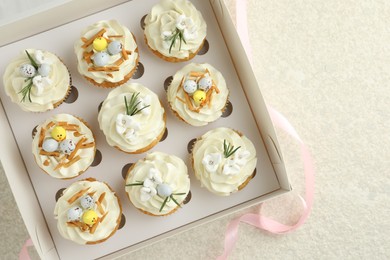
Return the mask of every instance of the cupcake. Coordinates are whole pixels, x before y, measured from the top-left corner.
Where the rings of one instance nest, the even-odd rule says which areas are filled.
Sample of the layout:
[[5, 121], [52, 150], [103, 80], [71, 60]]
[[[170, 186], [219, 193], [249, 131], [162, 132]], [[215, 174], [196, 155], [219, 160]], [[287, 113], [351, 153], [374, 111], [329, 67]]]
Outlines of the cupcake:
[[80, 244], [97, 244], [103, 242], [112, 236], [118, 228], [121, 220], [122, 212], [122, 207], [118, 197], [108, 184], [96, 180], [92, 178], [88, 178], [74, 183], [64, 190], [62, 195], [58, 200], [55, 206], [54, 215], [57, 220], [57, 226], [60, 234], [65, 238]]
[[10, 97], [12, 101], [25, 111], [38, 112], [44, 112], [53, 109], [63, 103], [70, 91], [71, 85], [71, 78], [67, 68], [61, 60], [54, 54], [47, 51], [32, 49], [26, 49], [21, 52], [19, 56], [8, 65], [3, 76], [3, 82], [6, 94]]
[[223, 196], [227, 196], [244, 188], [254, 176], [257, 161], [255, 148], [252, 142], [242, 134], [229, 128], [218, 128], [209, 131], [195, 141], [192, 151], [192, 164], [196, 178], [201, 181], [201, 186], [206, 188], [212, 193]]
[[169, 104], [174, 113], [178, 118], [191, 125], [196, 126], [203, 126], [218, 119], [222, 114], [226, 107], [229, 93], [225, 80], [221, 73], [209, 64], [198, 64], [192, 63], [187, 65], [177, 72], [173, 77], [173, 79], [167, 90], [167, 96]]
[[130, 32], [128, 28], [122, 25], [117, 20], [104, 20], [87, 27], [81, 34], [81, 38], [76, 41], [74, 45], [74, 49], [78, 60], [78, 72], [93, 84], [97, 86], [108, 88], [116, 87], [128, 81], [132, 76], [136, 70], [139, 59], [138, 49], [134, 35]]
[[180, 62], [192, 59], [202, 48], [206, 37], [207, 26], [201, 14], [189, 0], [162, 0], [159, 4], [155, 5], [145, 19], [144, 37], [147, 45], [152, 52], [157, 56], [169, 62]]
[[101, 107], [98, 117], [99, 125], [105, 136], [108, 144], [126, 153], [135, 154], [146, 152], [157, 144], [164, 134], [165, 130], [166, 116], [165, 111], [161, 104], [157, 95], [149, 89], [138, 83], [127, 83], [115, 89], [111, 90]]
[[94, 159], [96, 148], [94, 136], [89, 127], [85, 124], [83, 120], [68, 114], [58, 114], [49, 119], [42, 124], [38, 126], [32, 142], [32, 152], [36, 162], [41, 169], [52, 177], [62, 179], [70, 179], [78, 176], [88, 169]]
[[149, 154], [143, 159], [138, 161], [130, 167], [125, 180], [125, 190], [132, 204], [143, 213], [154, 216], [163, 216], [171, 214], [177, 210], [182, 205], [190, 190], [190, 180], [188, 175], [187, 168], [183, 160], [175, 156], [159, 152], [154, 152]]

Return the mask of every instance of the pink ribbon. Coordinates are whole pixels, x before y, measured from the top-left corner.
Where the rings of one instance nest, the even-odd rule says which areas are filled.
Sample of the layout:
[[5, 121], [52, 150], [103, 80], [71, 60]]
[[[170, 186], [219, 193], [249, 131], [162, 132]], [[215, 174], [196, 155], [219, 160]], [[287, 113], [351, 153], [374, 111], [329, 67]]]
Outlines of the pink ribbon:
[[31, 260], [31, 259], [28, 252], [28, 247], [33, 246], [32, 240], [30, 238], [26, 240], [25, 243], [22, 248], [19, 254], [19, 260]]
[[[314, 169], [312, 159], [309, 150], [301, 139], [296, 131], [284, 116], [271, 107], [267, 106], [271, 119], [274, 125], [282, 129], [300, 143], [301, 149], [301, 156], [304, 164], [305, 186], [305, 195], [303, 199], [300, 195], [303, 206], [303, 213], [295, 225], [286, 225], [260, 214], [249, 213], [241, 216], [235, 219], [229, 223], [225, 236], [224, 251], [222, 255], [217, 258], [218, 260], [226, 259], [233, 249], [235, 244], [238, 239], [238, 231], [239, 223], [243, 222], [275, 234], [289, 233], [300, 227], [306, 220], [310, 214], [313, 203], [314, 193]], [[238, 31], [248, 57], [252, 57], [251, 52], [247, 24], [246, 0], [236, 1], [237, 32]]]

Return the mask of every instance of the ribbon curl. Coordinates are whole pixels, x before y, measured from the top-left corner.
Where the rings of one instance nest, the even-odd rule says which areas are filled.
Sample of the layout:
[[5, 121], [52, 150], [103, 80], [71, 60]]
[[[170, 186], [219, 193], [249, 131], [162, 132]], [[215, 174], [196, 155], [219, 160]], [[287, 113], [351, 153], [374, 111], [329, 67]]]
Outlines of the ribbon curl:
[[30, 238], [26, 240], [25, 243], [22, 248], [19, 254], [19, 260], [31, 260], [31, 259], [28, 252], [28, 247], [33, 246], [32, 240]]
[[[283, 115], [271, 107], [267, 106], [271, 119], [274, 125], [282, 129], [299, 143], [301, 147], [301, 155], [304, 166], [305, 184], [305, 194], [304, 198], [300, 197], [303, 207], [303, 212], [296, 224], [292, 225], [286, 225], [260, 214], [251, 213], [245, 214], [235, 219], [229, 223], [225, 236], [224, 251], [222, 255], [217, 258], [219, 260], [226, 259], [233, 249], [238, 239], [238, 231], [239, 223], [243, 222], [275, 234], [283, 234], [291, 232], [300, 227], [307, 219], [312, 209], [314, 194], [314, 168], [312, 159], [309, 150], [296, 131], [293, 127]], [[252, 57], [251, 52], [247, 23], [247, 13], [246, 0], [236, 0], [236, 20], [237, 30], [249, 60]]]

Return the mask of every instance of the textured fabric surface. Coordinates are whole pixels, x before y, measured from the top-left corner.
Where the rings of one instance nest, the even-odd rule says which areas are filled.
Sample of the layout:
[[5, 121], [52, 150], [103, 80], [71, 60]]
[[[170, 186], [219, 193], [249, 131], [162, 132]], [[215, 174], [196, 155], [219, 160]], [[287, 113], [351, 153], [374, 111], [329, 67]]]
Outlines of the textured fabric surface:
[[[238, 243], [232, 253], [230, 259], [390, 259], [390, 210], [388, 205], [390, 201], [390, 106], [390, 75], [390, 2], [383, 0], [327, 0], [248, 0], [249, 34], [252, 46], [254, 70], [266, 102], [286, 116], [311, 150], [315, 162], [316, 174], [316, 187], [313, 211], [306, 224], [296, 231], [287, 235], [273, 235], [244, 224], [240, 226]], [[130, 254], [121, 259], [213, 259], [222, 252], [225, 229], [229, 221], [247, 211], [257, 211], [255, 207], [203, 225]], [[277, 130], [287, 169], [294, 191], [266, 203], [262, 209], [263, 213], [291, 225], [298, 217], [301, 209], [296, 195], [303, 192], [302, 164], [299, 157], [299, 145], [281, 131]], [[28, 236], [3, 172], [1, 170], [1, 229], [0, 254], [0, 259], [15, 259], [23, 243]], [[226, 0], [233, 12], [235, 0]]]

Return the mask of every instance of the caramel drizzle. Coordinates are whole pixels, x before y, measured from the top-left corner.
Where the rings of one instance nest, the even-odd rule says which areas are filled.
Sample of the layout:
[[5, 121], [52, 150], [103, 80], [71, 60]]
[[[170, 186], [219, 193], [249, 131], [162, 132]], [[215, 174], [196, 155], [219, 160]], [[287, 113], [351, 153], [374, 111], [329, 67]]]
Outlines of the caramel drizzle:
[[114, 62], [114, 63], [116, 66], [120, 66], [124, 61], [124, 60], [121, 56], [121, 58]]
[[91, 58], [94, 53], [92, 52], [94, 51], [89, 51], [91, 52], [85, 52], [83, 53], [83, 57], [86, 61], [88, 64], [92, 64], [92, 60]]
[[69, 154], [68, 159], [68, 160], [72, 160], [82, 145], [83, 143], [86, 139], [85, 137], [82, 137], [77, 143], [74, 150]]
[[43, 143], [46, 132], [46, 129], [42, 127], [40, 133], [38, 145], [39, 148], [41, 148]]
[[74, 194], [73, 196], [69, 198], [67, 202], [70, 204], [74, 203], [74, 202], [86, 193], [90, 188], [90, 187], [83, 189]]
[[88, 71], [95, 72], [110, 72], [119, 71], [119, 67], [117, 66], [112, 66], [110, 67], [92, 67], [88, 68]]
[[126, 60], [128, 60], [128, 56], [127, 52], [123, 47], [122, 50], [122, 57]]
[[58, 152], [47, 152], [43, 150], [40, 150], [39, 153], [41, 155], [50, 156], [59, 157], [61, 154]]
[[101, 204], [103, 200], [104, 200], [105, 196], [106, 193], [104, 192], [99, 196], [98, 200]]
[[185, 101], [178, 96], [175, 97], [181, 102], [185, 104], [187, 104], [186, 101]]
[[71, 227], [75, 227], [80, 229], [80, 230], [84, 232], [88, 230], [89, 228], [90, 227], [86, 224], [82, 222], [78, 221], [74, 221], [70, 222], [67, 222], [67, 225]]
[[95, 39], [96, 38], [101, 37], [106, 31], [106, 29], [104, 28], [102, 29], [89, 39], [84, 43], [81, 47], [85, 49], [86, 48], [92, 44]]

